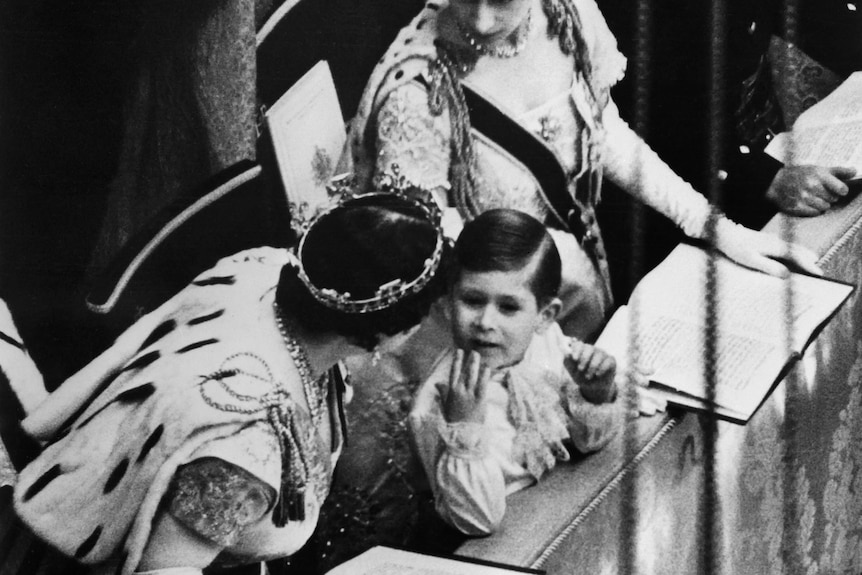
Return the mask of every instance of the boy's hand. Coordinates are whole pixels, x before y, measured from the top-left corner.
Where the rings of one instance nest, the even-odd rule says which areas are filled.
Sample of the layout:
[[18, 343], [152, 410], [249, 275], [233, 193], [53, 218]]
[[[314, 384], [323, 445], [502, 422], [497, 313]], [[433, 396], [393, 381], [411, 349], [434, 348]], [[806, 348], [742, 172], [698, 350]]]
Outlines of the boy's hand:
[[466, 365], [464, 365], [464, 351], [458, 348], [453, 362], [448, 385], [437, 384], [445, 420], [449, 423], [468, 422], [483, 423], [485, 416], [485, 394], [490, 374], [490, 368], [482, 365], [481, 356], [475, 351], [470, 352]]
[[619, 369], [617, 376], [617, 384], [619, 388], [632, 390], [633, 395], [628, 395], [626, 399], [628, 409], [635, 415], [651, 416], [666, 410], [667, 401], [649, 389], [650, 376], [653, 372], [652, 368], [639, 365], [633, 369]]
[[616, 367], [615, 359], [608, 353], [593, 346], [572, 338], [569, 345], [569, 354], [566, 360], [566, 366], [585, 399], [593, 404], [606, 403], [614, 401], [617, 389], [615, 381]]

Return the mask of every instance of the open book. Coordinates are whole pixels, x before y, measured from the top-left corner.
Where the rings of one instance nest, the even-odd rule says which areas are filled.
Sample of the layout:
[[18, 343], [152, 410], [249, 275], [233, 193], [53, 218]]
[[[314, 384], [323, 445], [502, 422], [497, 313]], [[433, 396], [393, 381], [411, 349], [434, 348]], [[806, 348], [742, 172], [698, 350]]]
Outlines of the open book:
[[524, 573], [541, 574], [545, 571], [506, 565], [473, 559], [452, 556], [444, 557], [419, 553], [383, 546], [376, 546], [356, 557], [330, 570], [326, 575], [504, 575], [514, 573]]
[[834, 91], [799, 116], [791, 131], [778, 134], [765, 149], [767, 153], [787, 165], [809, 165], [851, 167], [857, 169], [857, 178], [862, 177], [862, 97], [862, 72], [855, 72]]
[[[788, 281], [746, 268], [720, 255], [717, 261], [718, 312], [716, 319], [716, 381], [714, 410], [717, 416], [738, 423], [746, 423], [790, 367], [855, 288], [842, 282], [793, 273]], [[629, 343], [638, 342], [640, 365], [652, 367], [651, 386], [671, 404], [696, 409], [708, 410], [704, 355], [707, 251], [682, 243], [660, 264], [643, 278], [633, 291], [629, 304], [616, 311], [596, 343], [624, 363], [628, 360]], [[630, 333], [637, 334], [637, 340], [630, 339]], [[786, 306], [791, 289], [790, 306]]]
[[263, 151], [273, 155], [293, 216], [306, 219], [314, 213], [316, 209], [328, 203], [329, 198], [326, 187], [334, 174], [346, 141], [346, 130], [330, 69], [326, 61], [320, 61], [280, 97], [264, 114], [263, 123], [265, 141], [272, 147]]

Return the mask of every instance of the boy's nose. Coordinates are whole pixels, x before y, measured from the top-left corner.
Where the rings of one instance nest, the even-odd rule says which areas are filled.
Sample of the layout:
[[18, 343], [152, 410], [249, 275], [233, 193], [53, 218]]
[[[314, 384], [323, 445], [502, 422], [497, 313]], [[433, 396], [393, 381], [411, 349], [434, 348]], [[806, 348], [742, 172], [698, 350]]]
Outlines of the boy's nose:
[[492, 306], [486, 306], [478, 313], [475, 319], [475, 326], [484, 331], [493, 328], [495, 319], [495, 313]]

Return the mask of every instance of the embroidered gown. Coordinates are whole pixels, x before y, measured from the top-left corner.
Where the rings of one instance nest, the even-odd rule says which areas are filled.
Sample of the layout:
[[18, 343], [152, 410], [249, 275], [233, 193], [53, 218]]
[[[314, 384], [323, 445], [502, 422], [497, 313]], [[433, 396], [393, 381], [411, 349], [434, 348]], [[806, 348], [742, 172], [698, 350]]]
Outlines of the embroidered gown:
[[[516, 120], [550, 149], [568, 175], [569, 193], [580, 208], [590, 245], [580, 244], [553, 213], [535, 175], [521, 161], [473, 128], [469, 133], [475, 153], [478, 188], [469, 198], [478, 212], [497, 207], [520, 209], [547, 223], [564, 259], [561, 322], [566, 333], [592, 342], [613, 306], [607, 264], [600, 230], [594, 214], [603, 174], [639, 199], [669, 217], [690, 236], [701, 237], [710, 209], [707, 200], [679, 177], [625, 124], [609, 95], [610, 88], [623, 77], [626, 63], [594, 0], [560, 0], [571, 2], [581, 21], [597, 97], [592, 99], [584, 74], [576, 69], [571, 89]], [[402, 174], [417, 185], [437, 191], [439, 201], [457, 209], [465, 220], [471, 217], [471, 210], [457, 201], [459, 176], [467, 168], [455, 136], [469, 119], [460, 118], [447, 105], [436, 111], [432, 86], [440, 57], [438, 19], [447, 2], [432, 1], [398, 36], [373, 73], [350, 129], [351, 158], [359, 181], [366, 183], [397, 164]], [[510, 118], [512, 114], [495, 102], [494, 94], [481, 94]], [[461, 73], [457, 81], [472, 87], [469, 73]], [[591, 185], [577, 185], [586, 178]]]
[[[201, 537], [226, 547], [216, 563], [237, 564], [294, 554], [311, 535], [330, 485], [332, 468], [341, 448], [341, 429], [326, 382], [318, 382], [319, 394], [303, 387], [299, 370], [280, 333], [273, 304], [280, 273], [293, 257], [285, 250], [258, 248], [224, 259], [167, 302], [135, 323], [102, 355], [69, 380], [25, 421], [30, 430], [52, 439], [39, 457], [22, 471], [14, 496], [16, 511], [35, 533], [65, 554], [109, 572], [130, 574], [138, 565], [157, 511], [164, 510]], [[69, 413], [67, 389], [83, 389], [93, 394], [80, 413]]]

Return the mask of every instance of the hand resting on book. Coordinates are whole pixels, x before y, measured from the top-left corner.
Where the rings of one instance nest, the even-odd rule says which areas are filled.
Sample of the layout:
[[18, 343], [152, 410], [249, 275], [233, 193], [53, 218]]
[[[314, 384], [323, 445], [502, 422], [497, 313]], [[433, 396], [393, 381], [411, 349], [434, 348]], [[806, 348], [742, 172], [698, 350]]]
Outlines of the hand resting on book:
[[774, 235], [744, 227], [722, 217], [718, 222], [714, 245], [731, 259], [744, 266], [778, 277], [786, 277], [791, 271], [782, 261], [808, 274], [822, 276], [823, 272], [816, 263], [818, 258], [811, 250], [800, 245], [789, 243]]

